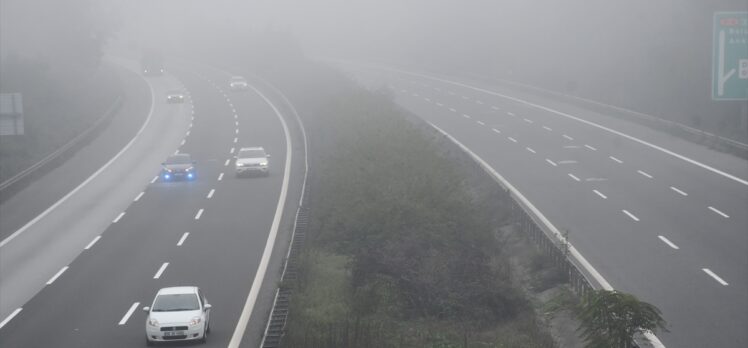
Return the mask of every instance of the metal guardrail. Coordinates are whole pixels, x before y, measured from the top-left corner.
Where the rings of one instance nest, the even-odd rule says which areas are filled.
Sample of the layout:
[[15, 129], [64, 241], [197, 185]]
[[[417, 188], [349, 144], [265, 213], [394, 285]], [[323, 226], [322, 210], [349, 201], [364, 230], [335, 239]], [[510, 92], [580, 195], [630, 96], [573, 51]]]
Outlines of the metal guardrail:
[[67, 156], [71, 155], [92, 139], [111, 119], [116, 112], [122, 106], [122, 97], [118, 96], [106, 112], [89, 127], [62, 146], [34, 164], [1, 183], [0, 184], [0, 201], [4, 201], [12, 196], [32, 181], [33, 179], [46, 173], [56, 166], [60, 160]]
[[[638, 122], [644, 125], [673, 134], [694, 142], [712, 147], [738, 156], [742, 158], [748, 159], [748, 144], [676, 122], [621, 107], [600, 102], [576, 96], [565, 94], [531, 85], [504, 79], [490, 79], [490, 80], [523, 89], [539, 95], [552, 97], [606, 113], [612, 113]], [[485, 77], [474, 77], [485, 80]]]

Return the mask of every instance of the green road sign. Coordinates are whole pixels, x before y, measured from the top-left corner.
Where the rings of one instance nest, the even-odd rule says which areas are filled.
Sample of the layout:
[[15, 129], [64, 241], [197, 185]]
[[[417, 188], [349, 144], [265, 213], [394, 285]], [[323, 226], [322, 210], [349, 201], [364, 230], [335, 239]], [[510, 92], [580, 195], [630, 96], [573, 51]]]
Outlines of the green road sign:
[[713, 29], [713, 47], [712, 100], [748, 100], [748, 12], [718, 12], [714, 14]]

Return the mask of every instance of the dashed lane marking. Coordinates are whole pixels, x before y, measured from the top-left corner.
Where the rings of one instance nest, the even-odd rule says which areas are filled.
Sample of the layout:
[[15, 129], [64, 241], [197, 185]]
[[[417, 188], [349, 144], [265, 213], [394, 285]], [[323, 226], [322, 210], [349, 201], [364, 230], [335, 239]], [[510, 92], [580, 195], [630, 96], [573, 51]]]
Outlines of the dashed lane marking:
[[144, 195], [144, 191], [142, 192], [141, 192], [135, 197], [133, 201], [136, 202]]
[[211, 189], [207, 195], [206, 197], [207, 199], [211, 199], [213, 196], [215, 192], [215, 189]]
[[550, 131], [552, 131], [552, 128], [545, 126], [541, 127], [545, 130]]
[[220, 173], [217, 179], [217, 181], [221, 181], [223, 179], [224, 173]]
[[593, 192], [603, 199], [607, 199], [607, 196], [602, 193], [596, 189], [594, 189]]
[[537, 152], [533, 149], [529, 147], [526, 147], [526, 150], [534, 154]]
[[117, 223], [125, 214], [125, 212], [121, 212], [112, 222], [113, 223]]
[[515, 143], [517, 143], [517, 140], [512, 137], [507, 137], [507, 139]]
[[64, 266], [63, 268], [58, 271], [55, 275], [46, 282], [47, 285], [50, 285], [70, 267], [68, 266]]
[[546, 159], [546, 162], [550, 164], [555, 167], [557, 166], [557, 164], [551, 160], [550, 159]]
[[613, 156], [609, 156], [610, 159], [620, 164], [624, 163], [623, 162], [623, 161]]
[[702, 271], [706, 273], [706, 274], [710, 276], [722, 285], [724, 286], [728, 286], [729, 284], [714, 272], [707, 268], [703, 268]]
[[595, 151], [596, 151], [598, 150], [594, 147], [586, 144], [584, 146], [590, 150]]
[[99, 240], [101, 237], [101, 235], [99, 235], [95, 237], [89, 244], [84, 247], [84, 250], [88, 250], [92, 248], [94, 244], [96, 244]]
[[177, 246], [182, 246], [185, 241], [189, 235], [190, 234], [189, 232], [185, 232], [178, 241]]
[[476, 121], [477, 123], [478, 124], [482, 126], [485, 126], [485, 123], [481, 121]]
[[150, 182], [152, 184], [156, 182], [158, 180], [159, 176], [155, 176]]
[[0, 329], [1, 329], [16, 316], [22, 311], [22, 308], [17, 308], [1, 322], [0, 323]]
[[201, 217], [204, 211], [204, 209], [202, 208], [200, 209], [199, 209], [194, 218], [195, 220], [199, 220]]
[[641, 221], [640, 220], [640, 219], [630, 212], [624, 209], [624, 210], [621, 211], [626, 214], [628, 216], [633, 220], [637, 222]]
[[565, 134], [564, 133], [563, 137], [568, 140], [573, 141], [574, 139], [574, 138]]
[[679, 250], [679, 247], [667, 238], [661, 235], [659, 235], [658, 238], [663, 242], [673, 249], [678, 250]]
[[462, 114], [463, 117], [467, 119], [471, 119], [471, 116], [470, 116], [466, 114]]
[[717, 209], [712, 206], [710, 206], [707, 208], [714, 212], [720, 215], [725, 218], [729, 218], [729, 215]]
[[650, 179], [654, 178], [653, 177], [653, 176], [641, 170], [638, 170], [637, 173], [641, 174], [641, 175], [646, 177]]
[[132, 304], [132, 305], [125, 314], [119, 322], [120, 323], [117, 324], [121, 326], [126, 324], [130, 317], [138, 306], [140, 305], [140, 302], [136, 302]]
[[670, 189], [683, 196], [687, 196], [689, 195], [685, 192], [675, 187], [671, 186], [670, 185]]
[[577, 177], [574, 175], [570, 173], [567, 175], [572, 178], [574, 180], [578, 182], [582, 181]]
[[170, 263], [166, 262], [161, 265], [161, 266], [153, 277], [153, 279], [159, 279]]

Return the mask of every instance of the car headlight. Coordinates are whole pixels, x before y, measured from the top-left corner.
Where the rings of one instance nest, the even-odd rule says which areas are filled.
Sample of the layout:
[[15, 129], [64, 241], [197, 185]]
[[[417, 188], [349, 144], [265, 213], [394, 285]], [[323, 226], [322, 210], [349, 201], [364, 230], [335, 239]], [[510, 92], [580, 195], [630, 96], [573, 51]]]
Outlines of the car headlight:
[[201, 323], [202, 320], [201, 317], [193, 317], [189, 323], [189, 326], [195, 326]]
[[245, 165], [241, 163], [236, 163], [236, 166], [238, 167], [242, 167]]
[[148, 325], [151, 326], [155, 327], [159, 327], [159, 323], [156, 319], [152, 319], [150, 317], [147, 321]]
[[268, 164], [268, 162], [262, 162], [261, 161], [260, 166], [267, 166]]

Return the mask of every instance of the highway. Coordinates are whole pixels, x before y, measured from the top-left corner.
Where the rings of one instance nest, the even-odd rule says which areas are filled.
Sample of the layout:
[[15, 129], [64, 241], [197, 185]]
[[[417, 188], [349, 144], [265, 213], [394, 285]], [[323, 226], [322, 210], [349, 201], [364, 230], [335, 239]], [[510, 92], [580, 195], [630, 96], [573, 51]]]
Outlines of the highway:
[[568, 230], [570, 242], [614, 288], [632, 293], [662, 309], [670, 331], [657, 335], [664, 345], [670, 347], [748, 347], [748, 181], [748, 162], [626, 121], [586, 110], [580, 107], [466, 79], [447, 78], [394, 69], [347, 64], [341, 66], [364, 85], [374, 89], [387, 87], [398, 104], [455, 138], [502, 175], [537, 207], [560, 231]]
[[[228, 91], [228, 73], [195, 65], [173, 67], [163, 76], [145, 77], [151, 98], [149, 111], [142, 107], [142, 99], [129, 101], [148, 114], [138, 118], [144, 122], [130, 142], [119, 149], [109, 148], [98, 151], [111, 154], [111, 159], [98, 170], [89, 166], [76, 170], [64, 166], [56, 170], [72, 170], [83, 184], [73, 189], [69, 183], [61, 189], [50, 180], [50, 191], [73, 190], [35, 218], [27, 216], [29, 223], [20, 218], [2, 229], [0, 251], [0, 347], [129, 347], [145, 345], [145, 314], [140, 308], [149, 306], [158, 288], [194, 284], [202, 289], [212, 305], [211, 326], [207, 347], [226, 347], [233, 338], [235, 344], [241, 342], [244, 326], [237, 326], [251, 290], [259, 293], [265, 270], [260, 267], [264, 255], [269, 256], [279, 229], [286, 230], [298, 193], [298, 162], [303, 160], [303, 148], [296, 145], [293, 133], [285, 123], [296, 122], [277, 105], [278, 96], [264, 96], [259, 90]], [[269, 177], [234, 178], [232, 156], [242, 146], [263, 146], [271, 155]], [[160, 164], [168, 155], [177, 152], [191, 154], [196, 161], [197, 179], [193, 181], [166, 182], [158, 178]], [[36, 184], [17, 194], [16, 205], [45, 206], [31, 195]], [[189, 96], [184, 104], [165, 104], [166, 91], [182, 88]], [[256, 309], [246, 330], [256, 332], [264, 327], [267, 311]], [[99, 137], [94, 142], [106, 143], [108, 139]]]

